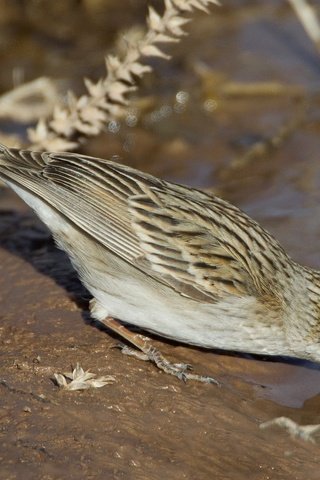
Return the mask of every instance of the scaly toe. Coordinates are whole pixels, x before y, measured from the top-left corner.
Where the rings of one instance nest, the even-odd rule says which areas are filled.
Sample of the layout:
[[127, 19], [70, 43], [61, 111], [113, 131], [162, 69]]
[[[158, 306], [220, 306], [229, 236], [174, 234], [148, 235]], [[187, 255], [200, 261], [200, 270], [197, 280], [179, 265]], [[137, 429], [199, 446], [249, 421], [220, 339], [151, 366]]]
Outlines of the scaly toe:
[[148, 355], [147, 355], [142, 352], [130, 347], [122, 343], [117, 343], [119, 344], [114, 345], [114, 348], [119, 348], [122, 354], [134, 357], [140, 360], [147, 361], [149, 361], [149, 359]]
[[191, 371], [193, 370], [193, 366], [191, 364], [179, 363], [173, 363], [172, 366], [178, 370], [182, 372]]
[[218, 386], [221, 386], [220, 382], [215, 379], [215, 378], [208, 376], [204, 376], [190, 373], [186, 372], [181, 372], [181, 373], [176, 376], [185, 382], [186, 384], [187, 380], [199, 381], [200, 383], [214, 384]]

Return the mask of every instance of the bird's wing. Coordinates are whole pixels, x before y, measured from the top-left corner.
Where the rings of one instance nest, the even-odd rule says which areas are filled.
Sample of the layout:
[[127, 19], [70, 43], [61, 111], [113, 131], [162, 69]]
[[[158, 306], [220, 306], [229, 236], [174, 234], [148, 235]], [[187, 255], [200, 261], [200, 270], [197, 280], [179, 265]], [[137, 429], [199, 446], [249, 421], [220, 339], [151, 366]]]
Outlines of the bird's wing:
[[[41, 155], [11, 150], [7, 168], [0, 163], [0, 175], [12, 180], [33, 192], [52, 206], [78, 227], [117, 255], [162, 283], [195, 300], [212, 303], [225, 296], [233, 295], [254, 294], [257, 288], [253, 272], [255, 267], [250, 258], [250, 244], [246, 245], [247, 234], [241, 224], [254, 229], [256, 225], [239, 210], [227, 203], [198, 191], [168, 183], [120, 164], [75, 154], [45, 153]], [[240, 235], [234, 228], [234, 221], [240, 222]]]
[[212, 219], [206, 216], [201, 205], [191, 201], [194, 208], [193, 212], [185, 203], [185, 199], [176, 196], [174, 192], [161, 192], [154, 189], [151, 196], [143, 195], [132, 196], [128, 199], [134, 230], [140, 241], [146, 257], [153, 270], [175, 282], [179, 282], [196, 287], [203, 294], [215, 300], [231, 295], [240, 296], [254, 293], [256, 289], [253, 279], [246, 267], [235, 253], [234, 248], [228, 242], [222, 229], [213, 224]]
[[127, 206], [127, 198], [131, 195], [142, 192], [133, 182], [126, 182], [125, 176], [118, 174], [112, 162], [97, 159], [68, 153], [58, 154], [44, 152], [40, 153], [2, 147], [0, 151], [0, 175], [3, 179], [21, 186], [43, 200], [92, 237], [121, 257], [130, 262], [143, 254], [139, 240], [132, 230], [129, 212]]

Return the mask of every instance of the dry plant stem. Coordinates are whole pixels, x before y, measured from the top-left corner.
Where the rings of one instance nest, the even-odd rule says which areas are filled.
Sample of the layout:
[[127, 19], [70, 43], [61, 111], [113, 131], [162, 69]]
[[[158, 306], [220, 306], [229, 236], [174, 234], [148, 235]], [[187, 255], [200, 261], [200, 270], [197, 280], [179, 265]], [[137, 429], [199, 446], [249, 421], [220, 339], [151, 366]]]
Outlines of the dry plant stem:
[[[41, 77], [37, 79], [21, 85], [6, 93], [0, 96], [0, 118], [9, 118], [21, 122], [28, 122], [37, 120], [41, 117], [45, 117], [52, 113], [54, 106], [58, 101], [59, 96], [55, 83], [50, 79], [45, 77]], [[35, 100], [36, 97], [40, 100]]]
[[186, 370], [191, 369], [190, 365], [181, 363], [171, 363], [150, 343], [146, 341], [138, 334], [132, 332], [123, 325], [117, 320], [111, 317], [108, 317], [100, 322], [117, 334], [128, 341], [142, 352], [145, 355], [141, 355], [139, 351], [137, 355], [134, 354], [132, 349], [128, 349], [124, 346], [123, 353], [131, 355], [142, 360], [148, 360], [156, 364], [157, 367], [167, 373], [177, 377], [181, 380], [195, 380], [204, 383], [210, 383], [219, 384], [214, 378], [190, 373]]
[[216, 98], [220, 101], [225, 99], [229, 100], [239, 97], [276, 97], [281, 96], [295, 99], [299, 99], [306, 96], [306, 90], [301, 85], [297, 85], [274, 81], [245, 82], [230, 80], [228, 76], [210, 67], [202, 62], [196, 62], [193, 68], [195, 73], [201, 82], [201, 87], [204, 97], [209, 98]]
[[266, 429], [270, 427], [277, 426], [285, 429], [289, 433], [291, 437], [297, 439], [301, 439], [307, 442], [316, 443], [316, 439], [318, 439], [314, 437], [319, 437], [320, 433], [320, 424], [310, 425], [300, 425], [291, 419], [287, 417], [278, 417], [259, 425], [261, 429]]
[[275, 97], [282, 96], [294, 98], [300, 98], [306, 95], [304, 89], [299, 86], [289, 85], [277, 82], [263, 82], [245, 83], [230, 81], [223, 84], [219, 93], [224, 97], [228, 98], [241, 97]]
[[319, 53], [320, 53], [320, 23], [315, 8], [308, 3], [307, 0], [288, 0], [291, 5], [295, 11], [305, 30], [310, 38], [314, 43]]
[[123, 116], [128, 103], [127, 95], [136, 88], [136, 79], [151, 71], [151, 67], [142, 63], [142, 57], [160, 57], [166, 59], [171, 58], [164, 53], [159, 46], [164, 43], [179, 41], [181, 37], [185, 35], [183, 28], [190, 20], [184, 15], [192, 13], [196, 8], [207, 12], [207, 7], [212, 4], [218, 4], [217, 0], [165, 0], [165, 6], [163, 16], [159, 15], [153, 8], [149, 6], [148, 29], [143, 39], [134, 43], [128, 42], [126, 55], [121, 59], [116, 56], [110, 55], [106, 57], [107, 76], [96, 83], [85, 79], [85, 84], [88, 91], [87, 95], [76, 98], [74, 94], [70, 92], [67, 107], [56, 106], [52, 118], [47, 121], [41, 120], [35, 129], [29, 129], [29, 138], [32, 150], [67, 151], [76, 149], [85, 137], [97, 135], [102, 131], [108, 121]]
[[[251, 146], [247, 152], [242, 156], [235, 159], [225, 168], [220, 172], [219, 176], [222, 183], [219, 189], [219, 192], [223, 191], [223, 182], [227, 182], [235, 178], [235, 174], [242, 171], [250, 166], [253, 162], [270, 154], [274, 149], [279, 149], [292, 133], [298, 129], [305, 120], [308, 103], [304, 100], [300, 103], [299, 101], [299, 107], [296, 113], [290, 118], [289, 122], [281, 126], [275, 135], [263, 141], [258, 142]], [[214, 193], [218, 194], [217, 188]]]

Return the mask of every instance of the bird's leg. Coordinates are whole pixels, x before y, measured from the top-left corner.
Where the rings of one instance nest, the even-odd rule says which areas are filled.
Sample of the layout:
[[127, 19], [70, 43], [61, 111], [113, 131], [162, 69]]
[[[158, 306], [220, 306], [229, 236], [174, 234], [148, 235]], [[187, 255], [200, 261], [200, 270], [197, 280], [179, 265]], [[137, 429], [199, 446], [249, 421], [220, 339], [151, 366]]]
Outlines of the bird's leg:
[[140, 360], [146, 361], [150, 361], [148, 356], [140, 350], [130, 347], [127, 345], [123, 343], [118, 343], [115, 347], [120, 349], [120, 350], [122, 354], [134, 357]]
[[191, 379], [205, 383], [209, 383], [220, 384], [214, 378], [207, 376], [202, 376], [188, 372], [187, 370], [191, 368], [190, 365], [178, 363], [176, 364], [169, 362], [152, 344], [145, 340], [139, 335], [129, 330], [117, 320], [111, 317], [108, 317], [100, 322], [101, 323], [128, 341], [142, 352], [142, 355], [138, 352], [135, 354], [133, 349], [126, 347], [123, 349], [123, 353], [135, 356], [140, 359], [144, 360], [148, 360], [156, 364], [157, 367], [167, 373], [175, 376], [184, 381]]
[[[146, 361], [150, 361], [150, 354], [149, 356], [139, 350], [137, 350], [122, 343], [120, 343], [116, 346], [121, 349], [121, 353], [130, 356], [132, 356], [140, 360]], [[184, 371], [193, 369], [192, 365], [183, 363], [173, 363], [175, 364], [170, 364], [181, 371], [182, 370]], [[145, 340], [145, 344], [149, 345], [148, 344], [147, 340]], [[142, 336], [139, 337], [142, 338]]]

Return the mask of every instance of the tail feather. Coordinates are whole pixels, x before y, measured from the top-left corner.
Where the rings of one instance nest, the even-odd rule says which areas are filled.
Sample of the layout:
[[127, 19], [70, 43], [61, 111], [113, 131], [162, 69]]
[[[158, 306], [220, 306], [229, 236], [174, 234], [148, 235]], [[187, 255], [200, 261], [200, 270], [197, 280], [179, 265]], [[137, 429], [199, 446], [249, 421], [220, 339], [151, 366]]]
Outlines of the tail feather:
[[45, 166], [48, 154], [40, 152], [34, 152], [26, 150], [22, 150], [15, 148], [9, 148], [2, 144], [0, 144], [0, 173], [9, 174], [10, 171], [14, 171], [19, 170], [27, 171], [31, 174], [39, 171]]

